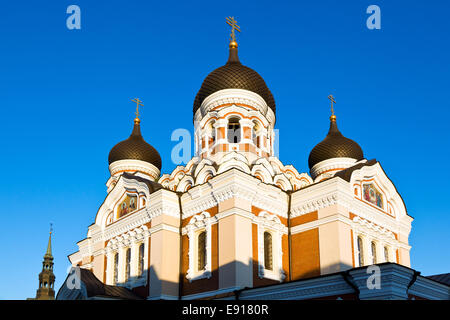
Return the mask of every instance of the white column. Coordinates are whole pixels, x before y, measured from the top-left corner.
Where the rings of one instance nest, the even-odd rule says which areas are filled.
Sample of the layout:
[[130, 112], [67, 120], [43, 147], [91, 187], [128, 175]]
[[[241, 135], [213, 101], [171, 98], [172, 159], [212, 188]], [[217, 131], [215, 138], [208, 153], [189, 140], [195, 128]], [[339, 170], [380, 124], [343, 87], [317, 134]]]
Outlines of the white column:
[[111, 249], [107, 249], [106, 256], [107, 256], [106, 275], [106, 283], [111, 285], [113, 281], [113, 272], [114, 268], [113, 263], [113, 255]]
[[362, 237], [364, 256], [363, 255], [364, 265], [370, 265], [372, 262], [371, 250], [370, 246], [371, 242], [367, 235], [365, 235]]
[[396, 262], [396, 258], [395, 249], [397, 249], [391, 246], [389, 246], [389, 262], [397, 263]]
[[377, 241], [376, 243], [377, 255], [377, 263], [381, 263], [385, 262], [384, 259], [384, 247], [382, 242], [381, 241]]
[[149, 235], [146, 234], [145, 236], [144, 245], [144, 268], [143, 272], [146, 283], [148, 280], [149, 260], [148, 250], [149, 246]]
[[126, 248], [123, 244], [120, 244], [119, 248], [118, 249], [118, 259], [119, 263], [118, 270], [118, 283], [123, 283], [125, 282], [126, 260], [125, 252]]
[[[227, 127], [228, 121], [225, 119], [220, 119], [215, 122], [214, 126], [216, 129], [216, 138], [217, 142], [223, 143], [227, 142]], [[220, 128], [224, 128], [224, 136], [219, 139], [218, 140], [219, 131], [220, 133]]]
[[[252, 120], [243, 118], [239, 120], [241, 131], [241, 139], [240, 143], [252, 143], [252, 136], [253, 124]], [[245, 138], [244, 135], [244, 128], [250, 129], [250, 136], [249, 138]]]
[[138, 267], [138, 244], [135, 239], [130, 240], [132, 241], [130, 246], [131, 250], [131, 254], [130, 273], [130, 279], [136, 280], [135, 279], [137, 278], [138, 270], [137, 271]]

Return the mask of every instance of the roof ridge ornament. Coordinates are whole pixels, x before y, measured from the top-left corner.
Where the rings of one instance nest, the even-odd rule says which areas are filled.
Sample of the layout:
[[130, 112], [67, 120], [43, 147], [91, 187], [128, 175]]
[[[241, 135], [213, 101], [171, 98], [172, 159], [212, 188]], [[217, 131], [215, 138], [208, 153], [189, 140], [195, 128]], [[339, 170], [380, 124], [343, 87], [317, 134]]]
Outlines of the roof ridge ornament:
[[240, 26], [237, 25], [237, 21], [233, 18], [235, 17], [226, 17], [226, 23], [231, 26], [230, 42], [229, 46], [231, 47], [229, 48], [237, 48], [238, 45], [237, 44], [235, 35], [235, 31], [236, 29], [239, 33], [240, 31]]

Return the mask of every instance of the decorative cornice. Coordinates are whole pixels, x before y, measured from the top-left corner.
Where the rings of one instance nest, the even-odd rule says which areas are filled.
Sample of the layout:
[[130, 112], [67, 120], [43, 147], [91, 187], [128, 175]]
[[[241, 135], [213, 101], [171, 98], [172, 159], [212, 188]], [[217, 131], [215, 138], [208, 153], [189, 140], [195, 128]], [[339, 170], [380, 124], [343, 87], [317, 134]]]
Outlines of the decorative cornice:
[[347, 208], [349, 208], [353, 198], [349, 189], [348, 183], [341, 179], [337, 178], [333, 178], [326, 181], [321, 182], [304, 189], [299, 190], [292, 194], [291, 213], [291, 218], [292, 218], [327, 207], [332, 206], [337, 204]]
[[222, 105], [234, 104], [238, 104], [247, 105], [256, 109], [260, 111], [264, 115], [266, 115], [270, 109], [263, 98], [258, 94], [248, 90], [242, 89], [225, 89], [215, 92], [204, 99], [199, 109], [196, 113], [194, 117], [196, 119], [205, 115], [211, 110]]

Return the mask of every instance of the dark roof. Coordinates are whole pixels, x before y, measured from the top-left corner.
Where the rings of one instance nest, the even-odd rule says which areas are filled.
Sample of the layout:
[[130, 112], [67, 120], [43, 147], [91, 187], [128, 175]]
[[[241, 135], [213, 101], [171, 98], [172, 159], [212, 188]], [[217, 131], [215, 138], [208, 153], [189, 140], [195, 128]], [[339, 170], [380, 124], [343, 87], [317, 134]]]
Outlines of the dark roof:
[[363, 152], [360, 146], [354, 141], [343, 136], [339, 130], [337, 126], [336, 119], [330, 121], [330, 128], [328, 133], [324, 140], [323, 140], [313, 148], [309, 156], [309, 160], [308, 161], [310, 169], [316, 164], [322, 161], [327, 160], [333, 158], [343, 157], [352, 158], [358, 160], [358, 161], [363, 159]]
[[132, 300], [141, 300], [142, 298], [134, 293], [130, 290], [124, 287], [108, 285], [106, 285], [99, 280], [91, 271], [86, 269], [80, 268], [80, 278], [81, 282], [85, 285], [88, 297], [93, 297], [97, 296], [123, 299]]
[[337, 172], [334, 176], [335, 177], [339, 177], [348, 182], [350, 182], [353, 171], [357, 170], [362, 168], [362, 167], [375, 165], [377, 162], [376, 158], [368, 161], [367, 162], [359, 163], [353, 166], [343, 170]]
[[445, 284], [450, 286], [450, 273], [444, 273], [446, 274], [441, 274], [435, 275], [427, 276], [425, 277], [435, 281]]
[[214, 93], [221, 90], [234, 88], [239, 89], [243, 89], [251, 91], [261, 96], [272, 110], [275, 113], [276, 108], [275, 101], [271, 92], [268, 88], [264, 80], [256, 71], [241, 64], [238, 57], [237, 48], [230, 47], [229, 59], [225, 65], [214, 70], [205, 78], [199, 91], [198, 92], [194, 101], [193, 110], [194, 114], [200, 107], [205, 98]]
[[157, 150], [149, 144], [144, 140], [141, 134], [139, 121], [135, 120], [134, 127], [132, 132], [129, 138], [116, 144], [111, 150], [109, 154], [109, 164], [119, 160], [132, 159], [144, 161], [148, 162], [152, 164], [160, 170], [162, 165], [161, 162], [161, 158]]
[[150, 193], [152, 193], [158, 190], [163, 188], [163, 186], [157, 182], [149, 180], [131, 173], [125, 172], [122, 174], [123, 178], [129, 179], [133, 179], [144, 183], [148, 186]]

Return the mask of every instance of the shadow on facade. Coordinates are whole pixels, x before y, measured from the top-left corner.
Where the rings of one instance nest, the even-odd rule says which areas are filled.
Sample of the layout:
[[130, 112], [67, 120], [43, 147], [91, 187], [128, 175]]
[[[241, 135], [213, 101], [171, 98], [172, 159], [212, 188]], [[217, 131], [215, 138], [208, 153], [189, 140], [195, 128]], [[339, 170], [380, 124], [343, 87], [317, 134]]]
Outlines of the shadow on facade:
[[[213, 259], [212, 264], [215, 268], [209, 273], [204, 274], [200, 273], [194, 275], [193, 279], [187, 279], [187, 266], [183, 265], [182, 273], [177, 275], [177, 279], [168, 280], [160, 276], [154, 267], [144, 270], [143, 276], [133, 276], [128, 281], [111, 285], [105, 284], [94, 275], [90, 270], [77, 267], [73, 267], [57, 294], [56, 300], [101, 299], [176, 299], [186, 298], [190, 299], [205, 298], [215, 298], [235, 295], [237, 291], [248, 288], [263, 287], [305, 279], [314, 278], [320, 276], [320, 270], [307, 265], [296, 266], [300, 270], [289, 275], [289, 269], [284, 265], [281, 274], [279, 269], [271, 272], [272, 276], [266, 277], [267, 272], [258, 261], [250, 258], [248, 264], [236, 260], [218, 267], [218, 256]], [[350, 270], [352, 266], [340, 263], [328, 266], [329, 273]], [[275, 278], [278, 272], [280, 278]]]

